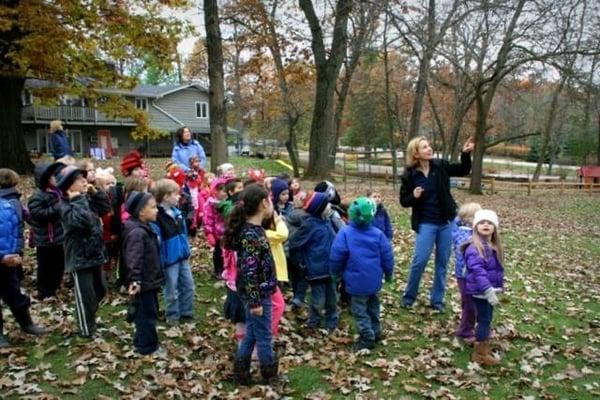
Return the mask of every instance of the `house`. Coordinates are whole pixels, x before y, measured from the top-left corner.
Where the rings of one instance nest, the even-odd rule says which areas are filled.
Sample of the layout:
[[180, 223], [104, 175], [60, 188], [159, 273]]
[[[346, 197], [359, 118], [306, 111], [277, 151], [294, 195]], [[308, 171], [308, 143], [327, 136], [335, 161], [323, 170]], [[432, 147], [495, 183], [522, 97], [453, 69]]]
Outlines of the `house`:
[[[140, 84], [132, 90], [106, 89], [104, 93], [121, 95], [148, 113], [150, 126], [168, 132], [168, 136], [159, 139], [142, 142], [133, 140], [130, 134], [136, 125], [133, 119], [108, 117], [82, 98], [62, 96], [59, 106], [44, 106], [34, 105], [31, 93], [32, 89], [52, 85], [47, 81], [28, 79], [25, 84], [25, 89], [22, 97], [23, 105], [21, 118], [25, 133], [26, 146], [31, 152], [42, 153], [49, 153], [49, 122], [57, 119], [63, 121], [63, 125], [69, 136], [74, 153], [89, 155], [91, 150], [102, 149], [107, 156], [116, 156], [124, 154], [142, 144], [146, 145], [148, 154], [165, 156], [171, 154], [177, 128], [187, 126], [210, 155], [210, 135], [208, 90], [197, 83], [159, 86]], [[238, 134], [234, 129], [228, 129], [228, 134]]]
[[583, 166], [576, 171], [580, 179], [580, 182], [586, 184], [600, 184], [600, 166], [594, 166], [590, 165], [588, 166]]

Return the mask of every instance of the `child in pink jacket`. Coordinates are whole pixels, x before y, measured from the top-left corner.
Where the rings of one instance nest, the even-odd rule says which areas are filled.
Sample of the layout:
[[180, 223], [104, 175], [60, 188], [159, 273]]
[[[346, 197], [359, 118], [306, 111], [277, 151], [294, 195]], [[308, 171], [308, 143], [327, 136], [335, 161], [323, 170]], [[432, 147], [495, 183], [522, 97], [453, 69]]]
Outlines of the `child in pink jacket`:
[[221, 279], [221, 275], [223, 271], [223, 257], [221, 245], [221, 241], [225, 228], [225, 222], [223, 216], [218, 212], [217, 205], [223, 200], [227, 198], [225, 186], [230, 178], [221, 177], [214, 180], [211, 185], [211, 193], [204, 206], [203, 225], [205, 237], [209, 245], [213, 250], [213, 255], [214, 275], [217, 279]]

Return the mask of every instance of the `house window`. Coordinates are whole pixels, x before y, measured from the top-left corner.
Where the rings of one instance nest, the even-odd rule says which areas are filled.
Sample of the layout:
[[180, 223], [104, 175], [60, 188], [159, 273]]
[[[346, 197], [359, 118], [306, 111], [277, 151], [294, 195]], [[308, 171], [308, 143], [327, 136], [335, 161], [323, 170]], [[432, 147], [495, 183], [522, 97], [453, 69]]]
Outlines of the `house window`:
[[208, 118], [208, 103], [206, 102], [197, 102], [195, 103], [196, 111], [196, 118], [201, 118], [205, 119]]
[[148, 107], [147, 100], [146, 98], [136, 98], [135, 101], [136, 108], [141, 109], [147, 111]]
[[33, 97], [30, 91], [25, 89], [22, 93], [22, 104], [23, 106], [27, 106], [32, 105], [33, 101]]

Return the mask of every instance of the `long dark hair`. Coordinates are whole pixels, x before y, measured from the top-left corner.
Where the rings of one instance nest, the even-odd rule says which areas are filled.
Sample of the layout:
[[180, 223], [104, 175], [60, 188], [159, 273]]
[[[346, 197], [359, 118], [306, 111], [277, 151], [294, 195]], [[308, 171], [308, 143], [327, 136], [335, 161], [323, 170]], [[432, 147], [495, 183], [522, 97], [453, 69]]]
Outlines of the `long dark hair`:
[[256, 214], [263, 200], [268, 198], [268, 193], [264, 186], [259, 184], [254, 183], [245, 187], [241, 194], [239, 203], [237, 202], [227, 221], [223, 239], [225, 247], [232, 250], [236, 250], [239, 246], [239, 239], [240, 233], [248, 218]]
[[186, 126], [181, 126], [183, 127], [178, 128], [176, 132], [177, 142], [179, 143], [183, 143], [183, 133], [185, 129], [188, 129], [189, 130], [191, 135], [190, 142], [194, 140], [193, 134], [190, 128]]

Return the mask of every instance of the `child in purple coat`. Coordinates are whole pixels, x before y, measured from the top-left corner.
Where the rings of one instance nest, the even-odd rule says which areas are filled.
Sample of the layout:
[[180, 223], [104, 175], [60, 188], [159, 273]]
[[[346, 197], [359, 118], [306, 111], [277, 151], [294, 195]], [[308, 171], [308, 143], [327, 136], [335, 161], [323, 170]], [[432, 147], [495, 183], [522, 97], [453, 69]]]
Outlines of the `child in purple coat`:
[[477, 323], [475, 335], [476, 340], [471, 360], [484, 366], [496, 365], [499, 361], [490, 354], [489, 340], [494, 308], [499, 302], [497, 294], [503, 291], [504, 269], [502, 264], [503, 256], [498, 230], [499, 226], [498, 217], [494, 211], [485, 209], [476, 212], [473, 223], [473, 233], [470, 243], [466, 244], [464, 256], [467, 269], [466, 282], [466, 294], [471, 296], [477, 310]]

